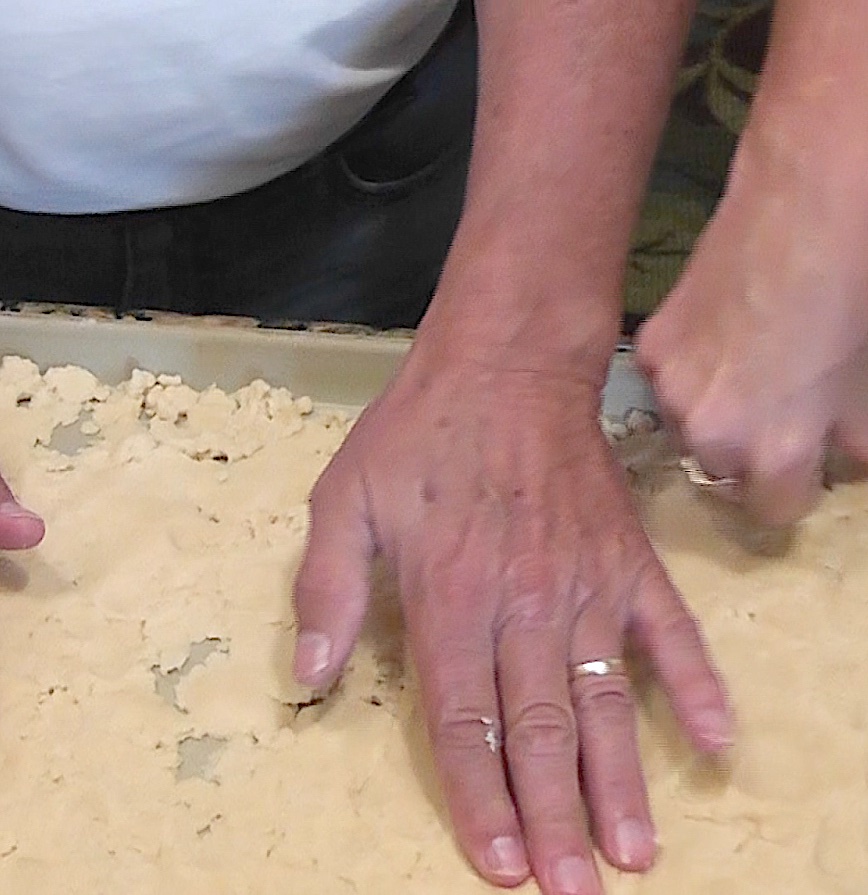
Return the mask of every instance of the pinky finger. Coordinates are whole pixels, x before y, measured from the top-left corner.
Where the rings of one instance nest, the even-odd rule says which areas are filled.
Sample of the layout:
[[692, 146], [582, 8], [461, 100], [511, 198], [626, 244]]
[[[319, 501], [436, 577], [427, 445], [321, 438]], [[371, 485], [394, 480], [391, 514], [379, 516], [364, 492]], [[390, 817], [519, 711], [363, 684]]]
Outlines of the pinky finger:
[[637, 645], [648, 658], [678, 720], [696, 746], [706, 752], [721, 752], [733, 744], [734, 722], [723, 682], [711, 659], [697, 623], [661, 564], [657, 562], [650, 566], [638, 591], [641, 596], [636, 602], [630, 626], [630, 633]]

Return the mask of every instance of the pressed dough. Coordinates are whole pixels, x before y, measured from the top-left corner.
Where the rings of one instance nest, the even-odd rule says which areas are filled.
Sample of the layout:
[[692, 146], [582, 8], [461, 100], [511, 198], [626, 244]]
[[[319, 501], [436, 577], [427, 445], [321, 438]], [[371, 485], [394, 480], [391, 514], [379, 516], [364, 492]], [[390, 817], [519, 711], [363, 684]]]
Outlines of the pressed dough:
[[[451, 837], [404, 654], [396, 595], [382, 587], [360, 644], [338, 689], [322, 698], [294, 685], [290, 673], [294, 628], [290, 587], [305, 539], [306, 493], [349, 429], [347, 419], [258, 381], [230, 396], [214, 388], [196, 393], [176, 378], [140, 373], [111, 389], [80, 368], [39, 371], [30, 361], [6, 357], [0, 370], [0, 465], [22, 500], [47, 518], [47, 538], [36, 550], [0, 556], [0, 892], [81, 895], [157, 893], [337, 895], [399, 895], [493, 892], [465, 863]], [[637, 498], [654, 542], [699, 618], [731, 689], [740, 724], [737, 746], [722, 765], [701, 762], [678, 737], [661, 697], [639, 672], [642, 748], [661, 844], [658, 866], [645, 877], [604, 870], [610, 895], [866, 895], [868, 874], [868, 484], [839, 483], [786, 544], [767, 545], [720, 507], [695, 495], [665, 461], [636, 472]]]

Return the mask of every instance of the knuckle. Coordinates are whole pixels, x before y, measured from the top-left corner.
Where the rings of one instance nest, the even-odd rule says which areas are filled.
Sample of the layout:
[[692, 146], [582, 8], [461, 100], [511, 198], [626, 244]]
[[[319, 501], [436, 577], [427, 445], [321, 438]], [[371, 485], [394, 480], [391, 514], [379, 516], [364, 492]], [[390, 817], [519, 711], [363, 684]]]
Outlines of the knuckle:
[[429, 722], [429, 737], [436, 753], [477, 753], [488, 748], [485, 738], [486, 725], [497, 721], [486, 714], [485, 710], [476, 711], [468, 707], [458, 708], [451, 707], [434, 713]]
[[[624, 743], [619, 749], [610, 749], [606, 760], [598, 760], [595, 764], [592, 772], [586, 772], [586, 788], [594, 792], [596, 804], [611, 806], [622, 806], [630, 813], [638, 811], [644, 813], [647, 804], [641, 770], [637, 753]], [[603, 810], [612, 811], [612, 807]], [[598, 815], [597, 820], [602, 820]]]
[[335, 574], [321, 568], [314, 568], [309, 563], [301, 568], [296, 578], [293, 589], [293, 599], [296, 610], [299, 615], [305, 617], [322, 615], [327, 607], [335, 605], [336, 598], [356, 597]]
[[459, 610], [474, 604], [473, 595], [478, 589], [477, 580], [471, 575], [465, 574], [457, 565], [447, 574], [435, 575], [431, 577], [431, 585], [427, 590], [428, 596], [436, 601], [437, 606], [448, 607], [454, 610]]
[[[450, 650], [450, 655], [467, 650], [467, 637], [455, 637], [457, 624], [466, 625], [478, 620], [485, 604], [478, 597], [480, 589], [480, 576], [449, 549], [443, 547], [437, 555], [423, 557], [418, 573], [418, 588], [402, 588], [402, 598], [422, 611], [422, 623], [426, 629], [437, 634], [442, 643], [441, 648]], [[467, 631], [463, 626], [458, 632], [461, 636]]]
[[502, 613], [501, 618], [497, 627], [498, 639], [501, 640], [506, 633], [515, 633], [522, 634], [549, 630], [554, 626], [555, 618], [554, 608], [550, 603], [530, 597], [514, 600]]
[[688, 357], [679, 351], [674, 352], [655, 337], [652, 330], [650, 340], [640, 343], [637, 350], [637, 359], [640, 366], [651, 381], [657, 402], [683, 417], [690, 405], [690, 400], [695, 392], [695, 375], [690, 367]]
[[330, 566], [317, 561], [317, 557], [308, 551], [302, 560], [296, 573], [293, 586], [293, 593], [297, 602], [306, 601], [311, 601], [329, 592], [330, 588], [329, 584], [332, 577]]
[[555, 702], [539, 702], [527, 706], [520, 710], [507, 729], [505, 739], [507, 751], [511, 756], [519, 758], [537, 758], [560, 757], [577, 749], [577, 738], [575, 718], [572, 711]]
[[684, 415], [683, 428], [684, 436], [691, 448], [701, 454], [705, 450], [735, 449], [741, 446], [743, 440], [744, 427], [739, 419], [731, 413], [725, 415], [715, 406], [707, 401], [702, 401]]
[[634, 704], [627, 679], [619, 675], [609, 678], [589, 679], [581, 685], [576, 686], [576, 701], [583, 714], [587, 714], [601, 724], [620, 723], [632, 716]]
[[558, 621], [561, 609], [557, 576], [550, 560], [536, 555], [526, 554], [514, 558], [505, 571], [506, 595], [499, 626], [501, 630], [508, 628], [523, 631], [543, 630], [550, 627]]
[[525, 598], [532, 601], [545, 603], [553, 588], [556, 576], [550, 562], [544, 552], [527, 551], [515, 555], [509, 562], [505, 571], [506, 577], [510, 591], [520, 598]]
[[754, 451], [751, 460], [751, 471], [755, 477], [767, 480], [780, 478], [797, 474], [813, 473], [818, 464], [818, 451], [815, 443], [805, 436], [781, 433], [777, 438], [760, 442]]
[[680, 604], [663, 615], [659, 622], [658, 629], [663, 639], [671, 650], [679, 645], [683, 648], [687, 646], [693, 646], [700, 643], [700, 632], [699, 623], [684, 605]]

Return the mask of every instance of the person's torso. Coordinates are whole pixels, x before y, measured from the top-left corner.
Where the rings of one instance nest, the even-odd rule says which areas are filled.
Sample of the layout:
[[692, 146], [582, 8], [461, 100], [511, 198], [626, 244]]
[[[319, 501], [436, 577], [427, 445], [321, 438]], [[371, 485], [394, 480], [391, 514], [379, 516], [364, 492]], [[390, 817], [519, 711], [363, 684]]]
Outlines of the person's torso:
[[22, 210], [64, 213], [104, 212], [203, 201], [255, 187], [304, 163], [347, 131], [422, 57], [448, 21], [456, 0], [77, 0], [0, 0], [0, 205]]

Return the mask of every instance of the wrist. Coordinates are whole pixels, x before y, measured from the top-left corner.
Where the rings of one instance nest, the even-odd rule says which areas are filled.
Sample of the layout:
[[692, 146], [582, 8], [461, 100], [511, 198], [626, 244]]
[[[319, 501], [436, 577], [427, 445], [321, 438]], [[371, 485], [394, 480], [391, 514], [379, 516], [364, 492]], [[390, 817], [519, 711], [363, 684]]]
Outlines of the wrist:
[[419, 327], [415, 354], [442, 364], [473, 365], [495, 371], [535, 371], [582, 379], [602, 388], [608, 365], [619, 336], [621, 313], [620, 290], [602, 289], [576, 273], [574, 268], [553, 263], [546, 270], [527, 263], [524, 258], [508, 255], [497, 258], [478, 255], [470, 264], [451, 257], [433, 301]]

